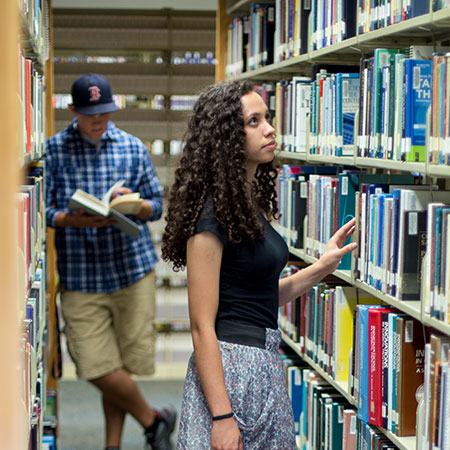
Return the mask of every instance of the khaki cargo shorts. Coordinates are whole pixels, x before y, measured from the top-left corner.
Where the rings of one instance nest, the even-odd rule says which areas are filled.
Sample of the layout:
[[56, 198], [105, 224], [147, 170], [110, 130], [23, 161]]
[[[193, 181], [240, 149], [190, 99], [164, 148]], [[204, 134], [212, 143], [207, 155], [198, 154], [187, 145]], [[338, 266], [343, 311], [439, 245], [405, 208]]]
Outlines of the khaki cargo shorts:
[[76, 365], [78, 377], [88, 380], [98, 378], [121, 368], [125, 368], [128, 372], [138, 375], [149, 375], [154, 373], [154, 359], [156, 335], [155, 322], [155, 296], [156, 274], [152, 271], [133, 284], [121, 290], [111, 293], [88, 293], [61, 290], [61, 305], [62, 313], [65, 323], [65, 331], [69, 353]]

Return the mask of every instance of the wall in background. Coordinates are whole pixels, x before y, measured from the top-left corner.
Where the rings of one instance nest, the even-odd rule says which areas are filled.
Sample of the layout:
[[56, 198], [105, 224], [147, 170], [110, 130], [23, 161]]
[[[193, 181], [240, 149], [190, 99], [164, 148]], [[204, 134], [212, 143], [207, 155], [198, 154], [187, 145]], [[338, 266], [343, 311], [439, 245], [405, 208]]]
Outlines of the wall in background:
[[77, 8], [81, 9], [85, 8], [102, 9], [116, 9], [139, 10], [148, 9], [155, 10], [163, 8], [170, 8], [184, 10], [202, 10], [215, 11], [217, 6], [217, 0], [151, 0], [129, 0], [125, 2], [122, 0], [111, 0], [107, 1], [101, 0], [78, 0], [75, 2], [72, 0], [52, 0], [52, 8]]

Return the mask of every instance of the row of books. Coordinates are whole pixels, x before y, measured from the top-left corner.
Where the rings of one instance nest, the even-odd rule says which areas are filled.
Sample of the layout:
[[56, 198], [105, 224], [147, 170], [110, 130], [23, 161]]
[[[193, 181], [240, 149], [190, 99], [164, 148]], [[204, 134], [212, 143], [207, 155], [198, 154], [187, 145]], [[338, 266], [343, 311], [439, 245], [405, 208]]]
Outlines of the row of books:
[[450, 6], [450, 1], [448, 0], [433, 0], [433, 11], [437, 11], [445, 8]]
[[35, 158], [39, 157], [44, 152], [44, 141], [45, 131], [44, 124], [45, 118], [44, 77], [33, 60], [25, 56], [23, 52], [19, 51], [19, 90], [20, 108], [23, 126], [23, 132], [20, 138], [20, 143], [24, 154], [33, 154]]
[[[18, 95], [21, 115], [19, 123], [23, 124], [18, 137], [18, 158], [23, 161], [21, 183], [17, 197], [17, 215], [19, 264], [20, 288], [19, 301], [21, 328], [19, 348], [21, 359], [20, 369], [21, 389], [20, 401], [23, 406], [23, 423], [27, 426], [23, 431], [28, 433], [26, 440], [28, 449], [56, 448], [54, 436], [44, 437], [46, 424], [48, 366], [47, 280], [45, 237], [46, 230], [44, 206], [44, 169], [38, 161], [44, 150], [45, 138], [45, 82], [43, 66], [49, 55], [49, 45], [47, 0], [18, 0], [22, 30], [21, 41], [18, 47]], [[54, 419], [52, 430], [56, 430]]]
[[[244, 34], [247, 27], [248, 36], [243, 38], [242, 49], [247, 44], [247, 68], [251, 70], [271, 64], [274, 57], [274, 42], [273, 38], [275, 30], [275, 9], [274, 5], [257, 3], [251, 3], [250, 8], [250, 13], [247, 24], [244, 18], [243, 28]], [[246, 44], [245, 39], [248, 39]]]
[[48, 28], [48, 17], [45, 13], [45, 8], [44, 6], [45, 0], [18, 0], [19, 11], [21, 12], [23, 19], [23, 23], [26, 28], [26, 38], [32, 38], [31, 46], [36, 53], [45, 61], [48, 57], [49, 53], [49, 42], [47, 30]]
[[416, 0], [377, 0], [373, 1], [367, 0], [358, 0], [358, 33], [361, 34], [378, 29], [429, 13], [430, 11], [430, 1]]
[[280, 327], [293, 341], [299, 343], [299, 349], [336, 381], [348, 384], [350, 375], [349, 359], [352, 346], [353, 328], [352, 323], [353, 311], [358, 303], [380, 304], [380, 300], [370, 295], [358, 292], [356, 288], [351, 286], [333, 285], [329, 283], [321, 283], [304, 294], [289, 305], [283, 306], [280, 315]]
[[341, 42], [346, 39], [353, 37], [356, 33], [356, 24], [357, 4], [357, 0], [318, 0], [311, 3], [311, 18], [309, 22], [310, 40], [309, 50], [313, 51]]
[[[265, 99], [275, 97], [274, 124], [281, 150], [305, 154], [332, 156], [355, 156], [413, 162], [425, 162], [427, 143], [430, 150], [430, 163], [447, 165], [450, 161], [449, 138], [450, 123], [447, 98], [450, 94], [447, 81], [448, 57], [446, 53], [433, 53], [433, 48], [425, 46], [412, 46], [402, 50], [376, 49], [372, 58], [362, 59], [359, 67], [348, 67], [346, 72], [338, 72], [343, 68], [318, 65], [313, 66], [314, 78], [298, 77], [258, 86]], [[430, 142], [426, 142], [427, 126], [427, 112], [431, 108]]]
[[295, 426], [298, 437], [298, 448], [302, 450], [323, 448], [327, 450], [398, 449], [383, 433], [376, 428], [360, 420], [353, 406], [315, 371], [308, 366], [295, 354], [288, 349], [281, 349], [281, 357], [285, 369], [289, 395], [293, 406]]
[[441, 52], [433, 56], [432, 75], [432, 97], [430, 136], [430, 157], [429, 162], [432, 164], [443, 164], [450, 165], [450, 69], [450, 53], [445, 53]]
[[[343, 257], [338, 270], [353, 271], [354, 277], [377, 290], [400, 300], [423, 300], [425, 307], [424, 313], [449, 324], [450, 284], [448, 265], [450, 260], [449, 225], [450, 191], [437, 190], [437, 186], [416, 184], [422, 179], [411, 174], [369, 174], [362, 171], [343, 170], [333, 167], [322, 168], [318, 167], [282, 165], [278, 181], [279, 188], [280, 230], [290, 246], [304, 250], [306, 254], [315, 258], [320, 258], [326, 244], [335, 231], [352, 218], [356, 217], [356, 230], [353, 237], [358, 244], [356, 251]], [[427, 296], [422, 293], [424, 284]]]
[[[160, 110], [164, 109], [164, 95], [155, 95], [151, 97], [145, 96], [132, 95], [114, 94], [113, 96], [113, 100], [119, 109], [123, 109], [127, 108], [134, 109], [149, 109]], [[72, 103], [72, 94], [53, 94], [52, 99], [52, 105], [54, 109], [67, 109]]]
[[[120, 64], [137, 62], [141, 62], [141, 58], [135, 54], [134, 55], [118, 56], [81, 55], [76, 56], [72, 55], [71, 56], [59, 55], [53, 57], [53, 62], [58, 63], [83, 63], [106, 64]], [[216, 64], [217, 62], [213, 51], [186, 51], [184, 52], [174, 52], [170, 60], [171, 64], [179, 65], [180, 64]], [[146, 52], [146, 58], [151, 58], [145, 60], [150, 63], [162, 64], [166, 62], [163, 52], [153, 51], [151, 52]]]
[[450, 361], [450, 337], [432, 334], [429, 341], [425, 346], [425, 361], [424, 376], [425, 380], [420, 397], [420, 415], [422, 419], [418, 426], [417, 433], [420, 438], [417, 446], [418, 450], [444, 450], [450, 448], [450, 369], [449, 365]]
[[[433, 202], [426, 205], [427, 209], [426, 219], [427, 223], [426, 228], [426, 253], [423, 264], [424, 280], [425, 287], [424, 312], [428, 315], [446, 323], [450, 323], [450, 247], [449, 241], [450, 233], [448, 215], [450, 208], [450, 196], [448, 195], [443, 199], [436, 198], [435, 193], [431, 193], [433, 198]], [[421, 199], [419, 195], [419, 203]]]
[[247, 55], [248, 37], [249, 17], [234, 17], [227, 31], [227, 42], [226, 59], [225, 74], [227, 78], [235, 76], [247, 71]]
[[47, 306], [45, 234], [46, 230], [45, 222], [43, 185], [44, 169], [41, 163], [36, 162], [24, 168], [25, 173], [18, 197], [18, 205], [19, 269], [21, 294], [20, 299], [22, 312], [22, 338], [21, 343], [23, 379], [23, 398], [28, 418], [30, 448], [38, 448], [42, 440], [44, 425], [44, 413], [46, 400], [46, 379], [45, 375], [47, 363], [46, 347], [47, 319]]
[[[165, 141], [157, 139], [153, 141], [150, 145], [149, 151], [151, 155], [161, 155], [165, 154]], [[171, 140], [169, 144], [169, 155], [175, 156], [181, 154], [184, 145], [183, 141]], [[159, 170], [163, 171], [163, 168], [158, 168]]]
[[360, 75], [356, 73], [347, 73], [329, 74], [324, 69], [319, 72], [316, 78], [311, 84], [310, 136], [310, 154], [316, 154], [342, 156], [352, 155], [354, 148], [355, 116], [359, 109]]
[[357, 152], [358, 156], [416, 162], [424, 162], [426, 145], [426, 114], [432, 103], [432, 56], [433, 48], [424, 46], [412, 46], [407, 50], [375, 49], [373, 58], [362, 59], [360, 72], [361, 80], [361, 86], [359, 98], [359, 127]]
[[22, 381], [23, 399], [26, 409], [29, 427], [29, 448], [40, 448], [44, 432], [44, 417], [46, 406], [46, 367], [48, 363], [47, 348], [47, 297], [45, 280], [46, 272], [45, 254], [43, 251], [36, 273], [26, 300], [26, 313], [22, 323], [22, 336], [20, 349], [22, 356]]
[[249, 15], [233, 18], [228, 30], [227, 41], [226, 72], [227, 76], [235, 76], [247, 71], [253, 70], [335, 44], [352, 37], [357, 33], [361, 34], [407, 20], [430, 12], [430, 0], [314, 0], [310, 1], [276, 0], [275, 4], [271, 3], [255, 2], [250, 4]]
[[[145, 96], [114, 94], [112, 98], [119, 109], [123, 109], [127, 108], [134, 109], [146, 109], [161, 110], [165, 109], [166, 99], [164, 95], [155, 95], [150, 98]], [[187, 111], [192, 110], [194, 105], [198, 98], [198, 95], [172, 95], [170, 98], [170, 110]], [[70, 104], [72, 104], [72, 98], [71, 94], [53, 94], [52, 99], [53, 109], [67, 109]]]
[[[426, 185], [412, 186], [400, 189], [395, 185], [361, 185], [361, 189], [356, 195], [358, 223], [357, 236], [359, 246], [356, 257], [355, 277], [380, 291], [403, 300], [417, 300], [421, 298], [422, 276], [424, 271], [431, 276], [429, 282], [425, 287], [429, 293], [430, 315], [448, 323], [447, 298], [450, 286], [447, 271], [447, 243], [448, 229], [446, 212], [449, 208], [450, 198], [450, 191], [436, 191], [434, 186]], [[427, 250], [429, 254], [425, 267], [423, 259]]]
[[350, 392], [358, 404], [358, 417], [366, 423], [385, 428], [399, 436], [413, 436], [416, 431], [416, 412], [417, 406], [416, 391], [423, 382], [425, 336], [426, 332], [421, 323], [405, 314], [398, 313], [393, 308], [374, 305], [357, 305], [354, 311], [354, 322], [352, 364], [350, 379]]
[[[416, 407], [415, 397], [416, 391], [423, 381], [424, 349], [424, 340], [422, 325], [405, 314], [394, 313], [393, 308], [377, 306], [380, 300], [360, 292], [353, 286], [331, 286], [322, 284], [315, 287], [295, 301], [290, 308], [284, 308], [281, 312], [280, 326], [295, 342], [299, 342], [299, 349], [335, 381], [348, 383], [348, 392], [358, 404], [358, 417], [363, 421], [372, 425], [382, 427], [399, 436], [415, 435]], [[401, 383], [402, 377], [406, 377], [409, 383]], [[397, 327], [392, 323], [397, 319]]]
[[43, 450], [56, 450], [57, 432], [57, 391], [53, 389], [46, 389], [46, 401], [44, 415], [44, 433], [42, 437], [41, 448]]
[[43, 190], [43, 183], [42, 168], [36, 167], [31, 169], [29, 176], [25, 177], [24, 182], [27, 183], [20, 186], [20, 191], [18, 195], [18, 204], [17, 215], [18, 213], [19, 261], [21, 268], [20, 273], [22, 277], [21, 287], [23, 290], [21, 297], [23, 300], [28, 291], [34, 278], [38, 262], [41, 254], [44, 249], [45, 235], [45, 220]]
[[[421, 399], [425, 372], [425, 389], [435, 390], [424, 399], [430, 399], [428, 409], [435, 412], [426, 423], [431, 422], [442, 430], [439, 424], [445, 423], [448, 399], [442, 392], [441, 387], [447, 388], [448, 352], [448, 338], [429, 336], [429, 330], [424, 328], [420, 322], [392, 308], [378, 305], [379, 300], [368, 296], [364, 297], [352, 286], [331, 286], [320, 284], [299, 298], [289, 308], [283, 307], [280, 314], [280, 328], [298, 345], [297, 352], [305, 355], [334, 380], [345, 386], [346, 399], [357, 405], [357, 417], [364, 423], [383, 428], [398, 436], [414, 436], [416, 432], [416, 410]], [[430, 371], [426, 366], [426, 343], [429, 339], [437, 361], [436, 372]], [[442, 342], [440, 351], [435, 350], [436, 342]], [[418, 426], [425, 426], [422, 421]]]
[[315, 7], [310, 2], [304, 1], [298, 2], [286, 0], [276, 0], [276, 22], [274, 40], [274, 63], [280, 62], [307, 52], [308, 50], [308, 23], [311, 7]]

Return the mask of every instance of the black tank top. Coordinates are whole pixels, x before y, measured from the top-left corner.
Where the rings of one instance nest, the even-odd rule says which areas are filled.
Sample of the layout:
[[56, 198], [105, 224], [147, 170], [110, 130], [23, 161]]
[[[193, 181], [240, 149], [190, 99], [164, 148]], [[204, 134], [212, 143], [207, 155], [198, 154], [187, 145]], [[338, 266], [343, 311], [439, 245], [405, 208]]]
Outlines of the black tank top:
[[216, 235], [224, 245], [220, 274], [219, 303], [216, 322], [225, 319], [241, 323], [276, 329], [278, 325], [279, 294], [278, 290], [279, 276], [288, 259], [289, 253], [287, 245], [281, 237], [260, 213], [259, 217], [264, 227], [264, 239], [236, 244], [228, 242], [224, 227], [219, 224], [214, 215], [212, 200], [208, 199], [205, 205], [196, 227], [196, 232], [209, 231]]

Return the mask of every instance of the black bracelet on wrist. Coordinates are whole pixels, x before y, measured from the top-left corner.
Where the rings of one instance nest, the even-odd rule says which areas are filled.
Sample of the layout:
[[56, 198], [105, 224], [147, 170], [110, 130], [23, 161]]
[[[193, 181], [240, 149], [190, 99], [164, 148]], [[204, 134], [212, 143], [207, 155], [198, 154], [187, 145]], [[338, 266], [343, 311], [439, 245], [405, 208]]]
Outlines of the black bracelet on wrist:
[[213, 421], [221, 420], [224, 419], [231, 418], [235, 415], [233, 414], [235, 413], [231, 412], [230, 413], [222, 415], [214, 416], [212, 418]]

